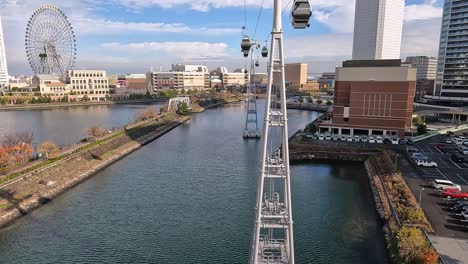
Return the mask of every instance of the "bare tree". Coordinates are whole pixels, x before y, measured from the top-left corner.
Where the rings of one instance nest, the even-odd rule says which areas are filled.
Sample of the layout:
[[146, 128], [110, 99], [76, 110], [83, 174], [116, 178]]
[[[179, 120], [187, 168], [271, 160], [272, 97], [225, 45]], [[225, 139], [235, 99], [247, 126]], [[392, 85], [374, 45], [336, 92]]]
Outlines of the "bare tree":
[[26, 144], [31, 145], [31, 144], [33, 140], [33, 133], [31, 132], [15, 132], [17, 133], [8, 134], [4, 135], [0, 140], [0, 145], [4, 147], [12, 147], [17, 146], [22, 144]]
[[135, 120], [138, 121], [149, 119], [157, 117], [158, 113], [157, 108], [152, 106], [150, 106], [141, 111], [137, 112], [135, 115]]
[[91, 127], [86, 130], [86, 135], [87, 133], [88, 137], [94, 138], [98, 138], [104, 136], [106, 134], [105, 130], [99, 127], [95, 126], [93, 127]]

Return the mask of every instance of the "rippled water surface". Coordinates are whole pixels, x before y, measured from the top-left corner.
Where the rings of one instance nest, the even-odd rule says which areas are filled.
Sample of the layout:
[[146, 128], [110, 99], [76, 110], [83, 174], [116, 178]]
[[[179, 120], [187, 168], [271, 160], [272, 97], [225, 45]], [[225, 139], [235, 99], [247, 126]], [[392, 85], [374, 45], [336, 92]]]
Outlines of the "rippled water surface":
[[[94, 177], [20, 220], [12, 226], [0, 232], [0, 263], [178, 263], [216, 264], [247, 263], [253, 220], [257, 179], [259, 170], [260, 141], [244, 141], [241, 137], [241, 129], [244, 123], [244, 113], [242, 105], [229, 105], [195, 115], [192, 120], [99, 173]], [[294, 164], [292, 168], [293, 208], [296, 255], [296, 263], [384, 263], [384, 247], [362, 165], [354, 163], [337, 163]], [[316, 113], [293, 110], [289, 112], [290, 131], [295, 131], [314, 118]]]
[[[135, 105], [106, 105], [86, 106], [50, 109], [27, 111], [0, 111], [0, 135], [20, 131], [32, 132], [34, 135], [34, 142], [39, 143], [50, 139], [58, 144], [66, 145], [75, 143], [86, 136], [85, 130], [90, 127], [97, 126], [107, 129], [111, 129], [114, 127], [120, 127], [133, 121], [137, 112], [149, 106], [148, 104], [137, 104]], [[157, 108], [161, 107], [161, 103], [151, 104]]]

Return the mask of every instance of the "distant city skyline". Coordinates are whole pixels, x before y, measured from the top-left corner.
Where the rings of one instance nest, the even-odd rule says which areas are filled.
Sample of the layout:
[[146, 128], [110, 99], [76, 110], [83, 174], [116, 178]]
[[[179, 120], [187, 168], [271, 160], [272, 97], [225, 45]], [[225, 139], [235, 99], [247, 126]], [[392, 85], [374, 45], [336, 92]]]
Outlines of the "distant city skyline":
[[[128, 1], [124, 0], [105, 1], [77, 0], [61, 1], [23, 0], [21, 1], [1, 1], [0, 6], [0, 14], [3, 18], [5, 41], [10, 75], [31, 74], [25, 54], [24, 37], [27, 22], [35, 9], [44, 4], [54, 4], [66, 13], [75, 30], [78, 48], [76, 69], [105, 69], [111, 74], [139, 73], [162, 66], [167, 70], [172, 63], [203, 64], [213, 69], [223, 65], [232, 70], [236, 68], [245, 67], [246, 63], [241, 55], [239, 45], [241, 34], [241, 28], [244, 24], [243, 1], [185, 0], [176, 2], [157, 0], [153, 1], [143, 0]], [[318, 72], [331, 71], [344, 60], [351, 58], [355, 0], [341, 0], [325, 1], [315, 0], [310, 2], [314, 10], [310, 28], [300, 32], [294, 32], [286, 18], [284, 22], [286, 49], [286, 62], [303, 62], [309, 64], [309, 72]], [[419, 0], [406, 0], [405, 19], [403, 33], [402, 58], [411, 55], [420, 55], [435, 56], [437, 52], [443, 1]], [[266, 1], [255, 37], [263, 43], [271, 30], [271, 9], [272, 1]], [[257, 18], [260, 0], [247, 0], [247, 33], [252, 35]], [[283, 16], [288, 17], [288, 11]]]

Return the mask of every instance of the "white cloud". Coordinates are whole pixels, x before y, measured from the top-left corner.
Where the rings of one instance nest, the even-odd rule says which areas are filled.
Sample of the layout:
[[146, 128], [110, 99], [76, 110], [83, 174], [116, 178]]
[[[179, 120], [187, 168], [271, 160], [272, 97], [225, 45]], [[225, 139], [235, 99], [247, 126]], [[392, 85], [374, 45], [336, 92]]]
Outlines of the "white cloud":
[[436, 18], [438, 18], [442, 16], [442, 8], [436, 7], [434, 5], [435, 1], [431, 1], [426, 4], [414, 5], [407, 5], [405, 8], [405, 15], [404, 17], [405, 21], [422, 20]]
[[407, 56], [422, 55], [437, 56], [439, 45], [441, 25], [441, 18], [433, 18], [435, 19], [421, 20], [416, 20], [405, 23], [403, 28], [402, 47], [401, 53], [403, 59]]
[[152, 23], [132, 22], [114, 21], [103, 19], [96, 19], [81, 17], [73, 18], [71, 22], [77, 34], [113, 34], [149, 32], [170, 33], [181, 33], [209, 35], [241, 34], [241, 29], [237, 28], [209, 28], [205, 27], [199, 28], [192, 28], [183, 23], [174, 23], [170, 24], [164, 23]]
[[138, 53], [146, 55], [148, 54], [152, 54], [156, 56], [169, 56], [181, 59], [217, 58], [226, 56], [228, 45], [224, 43], [191, 42], [153, 42], [131, 43], [125, 44], [113, 42], [114, 43], [105, 43], [101, 45], [102, 48], [114, 51], [122, 51], [128, 53]]
[[190, 28], [182, 23], [169, 24], [163, 23], [145, 23], [129, 22], [113, 21], [102, 19], [94, 19], [88, 18], [81, 17], [72, 19], [72, 24], [75, 30], [79, 34], [88, 34], [92, 33], [107, 34], [116, 34], [114, 33], [122, 34], [122, 32], [169, 32], [178, 33], [190, 31]]
[[352, 50], [352, 34], [348, 33], [343, 34], [335, 34], [312, 36], [307, 36], [291, 38], [285, 40], [285, 53], [286, 57], [291, 59], [296, 58], [300, 59], [303, 58], [315, 58], [321, 60], [333, 59], [350, 57]]

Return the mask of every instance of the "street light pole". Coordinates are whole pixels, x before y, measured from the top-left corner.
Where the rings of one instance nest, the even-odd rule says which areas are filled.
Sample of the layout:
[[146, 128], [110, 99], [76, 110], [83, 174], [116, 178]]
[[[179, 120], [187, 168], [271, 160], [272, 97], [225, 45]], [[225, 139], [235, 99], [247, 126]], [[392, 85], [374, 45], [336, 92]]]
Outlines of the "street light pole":
[[419, 202], [421, 210], [422, 208], [422, 202], [421, 204], [422, 196], [422, 192], [426, 189], [422, 188], [420, 189], [419, 198]]

